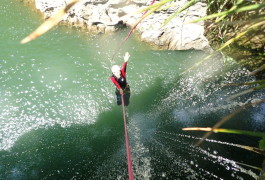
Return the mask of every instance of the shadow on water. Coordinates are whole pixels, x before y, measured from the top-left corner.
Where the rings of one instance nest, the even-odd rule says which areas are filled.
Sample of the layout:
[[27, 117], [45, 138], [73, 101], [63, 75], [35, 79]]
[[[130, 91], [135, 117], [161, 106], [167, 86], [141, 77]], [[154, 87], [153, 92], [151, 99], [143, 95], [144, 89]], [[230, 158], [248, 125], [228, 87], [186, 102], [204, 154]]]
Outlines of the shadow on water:
[[[128, 121], [129, 127], [135, 126], [136, 130], [140, 128], [139, 135], [131, 131], [130, 138], [132, 153], [136, 154], [133, 158], [133, 163], [135, 171], [135, 175], [137, 179], [143, 179], [141, 168], [150, 172], [150, 178], [164, 179], [162, 178], [172, 179], [176, 178], [183, 179], [187, 178], [194, 179], [215, 179], [237, 177], [244, 177], [248, 178], [251, 176], [240, 172], [247, 170], [238, 166], [233, 160], [241, 161], [243, 157], [251, 161], [251, 159], [257, 159], [257, 156], [243, 150], [234, 150], [235, 148], [208, 142], [197, 148], [193, 146], [195, 140], [186, 133], [182, 132], [180, 128], [188, 126], [185, 121], [190, 121], [190, 125], [199, 125], [203, 126], [213, 124], [217, 121], [227, 112], [231, 111], [231, 109], [224, 111], [209, 111], [201, 112], [200, 109], [208, 102], [218, 98], [218, 94], [214, 97], [201, 102], [192, 109], [190, 104], [199, 99], [198, 94], [193, 94], [192, 99], [190, 94], [183, 89], [177, 93], [171, 90], [182, 88], [180, 77], [176, 76], [172, 82], [169, 82], [165, 85], [163, 78], [156, 78], [151, 85], [139, 94], [133, 95], [133, 87], [130, 106], [126, 108], [128, 111]], [[99, 114], [94, 124], [84, 125], [73, 124], [64, 128], [59, 125], [35, 130], [21, 136], [10, 150], [0, 152], [0, 179], [12, 180], [19, 179], [119, 179], [127, 179], [127, 167], [124, 140], [124, 133], [121, 107], [115, 105], [111, 110]], [[234, 140], [239, 143], [238, 138], [234, 136], [217, 134], [210, 137], [222, 141], [230, 142]], [[147, 165], [141, 160], [147, 157], [150, 162], [149, 167], [140, 167]], [[238, 118], [246, 117], [246, 114], [239, 114]], [[191, 133], [196, 137], [200, 137], [200, 133]], [[142, 145], [140, 149], [135, 148], [135, 144]], [[147, 149], [146, 154], [141, 154], [142, 149]], [[187, 118], [182, 121], [183, 114], [186, 114]], [[261, 162], [249, 163], [257, 166]], [[248, 140], [254, 144], [253, 138]], [[193, 123], [192, 119], [197, 119]], [[137, 136], [141, 136], [138, 141]]]
[[[142, 134], [141, 143], [143, 148], [148, 149], [147, 153], [150, 158], [151, 167], [150, 172], [152, 178], [163, 179], [163, 178], [172, 179], [229, 179], [234, 178], [255, 179], [259, 173], [258, 169], [248, 167], [248, 165], [258, 167], [262, 165], [263, 156], [234, 146], [233, 143], [257, 147], [260, 138], [250, 137], [242, 135], [224, 134], [214, 134], [209, 138], [214, 140], [203, 143], [200, 147], [193, 146], [204, 133], [202, 132], [183, 132], [181, 129], [188, 126], [196, 126], [207, 127], [215, 124], [223, 117], [232, 112], [234, 108], [217, 110], [219, 106], [231, 103], [225, 99], [222, 105], [217, 103], [220, 98], [225, 92], [224, 89], [218, 91], [212, 90], [211, 95], [203, 101], [200, 101], [199, 94], [189, 94], [189, 91], [179, 95], [171, 89], [181, 89], [181, 77], [177, 76], [174, 81], [169, 83], [165, 86], [162, 79], [156, 79], [156, 83], [151, 90], [146, 91], [136, 98], [137, 101], [134, 114], [139, 113], [143, 109], [143, 115], [133, 119], [138, 126]], [[237, 117], [233, 117], [224, 127], [246, 130], [251, 130], [249, 123], [255, 106], [239, 113]], [[180, 111], [186, 113], [187, 118], [181, 119]], [[217, 105], [216, 108], [208, 105], [209, 102]], [[151, 102], [148, 105], [139, 103], [145, 101]], [[197, 102], [197, 106], [192, 106], [192, 102]], [[185, 89], [176, 92], [183, 93]], [[201, 88], [206, 91], [208, 88]], [[196, 88], [195, 86], [190, 89]], [[140, 117], [140, 120], [136, 119]]]
[[[0, 179], [12, 180], [17, 179], [68, 179], [105, 178], [115, 179], [119, 176], [123, 178], [127, 178], [127, 168], [124, 138], [124, 132], [121, 106], [114, 106], [111, 110], [101, 113], [94, 124], [86, 125], [77, 125], [73, 124], [69, 127], [62, 127], [58, 124], [51, 127], [34, 130], [20, 137], [10, 149], [6, 151], [0, 151], [0, 160], [3, 164], [0, 164]], [[127, 107], [128, 113], [139, 112], [144, 112], [150, 108], [154, 102], [154, 97], [158, 97], [160, 93], [161, 83], [162, 79], [157, 79], [149, 89], [138, 95], [132, 96], [131, 101], [131, 105]]]
[[0, 167], [1, 174], [0, 179], [43, 179], [41, 178], [54, 179], [80, 177], [86, 178], [95, 176], [98, 168], [104, 160], [119, 148], [120, 144], [122, 143], [121, 138], [123, 134], [123, 126], [121, 113], [120, 109], [115, 107], [110, 111], [102, 113], [98, 118], [96, 123], [91, 125], [74, 125], [64, 128], [58, 125], [45, 129], [40, 129], [32, 131], [20, 137], [12, 148], [8, 151], [1, 151], [1, 162], [5, 162]]
[[[180, 77], [176, 77], [174, 81], [165, 85], [162, 78], [158, 78], [146, 89], [137, 95], [132, 95], [130, 105], [127, 109], [129, 127], [139, 124], [137, 128], [140, 128], [140, 134], [138, 135], [131, 131], [130, 139], [133, 156], [133, 163], [135, 171], [135, 177], [138, 179], [143, 179], [141, 168], [150, 171], [150, 177], [161, 179], [166, 178], [170, 179], [175, 178], [205, 179], [209, 178], [214, 179], [237, 177], [235, 176], [249, 178], [249, 175], [240, 172], [247, 170], [240, 167], [232, 160], [240, 161], [248, 159], [251, 164], [258, 166], [261, 162], [251, 162], [251, 159], [257, 159], [257, 156], [252, 153], [237, 148], [219, 144], [206, 142], [199, 148], [192, 146], [196, 140], [189, 135], [190, 133], [184, 133], [181, 128], [187, 126], [180, 118], [180, 114], [175, 118], [174, 112], [181, 109], [181, 99], [174, 99], [175, 103], [165, 101], [168, 95], [176, 95], [170, 90], [182, 86], [178, 83]], [[121, 106], [115, 106], [110, 110], [99, 114], [94, 124], [84, 125], [73, 124], [64, 128], [59, 125], [35, 130], [21, 136], [10, 150], [0, 152], [0, 179], [12, 180], [19, 179], [113, 179], [127, 179], [127, 169], [122, 112]], [[223, 115], [223, 111], [219, 112], [212, 112], [204, 114], [196, 111], [196, 122], [191, 122], [191, 125], [206, 125], [214, 119], [218, 120]], [[229, 142], [233, 141], [238, 142], [239, 136], [215, 134], [210, 138], [222, 141]], [[142, 166], [147, 166], [141, 160], [149, 156], [150, 163], [147, 168]], [[135, 144], [142, 144], [142, 148], [138, 150]], [[141, 155], [142, 149], [147, 149], [146, 154]], [[201, 133], [192, 133], [196, 137], [200, 137]], [[239, 118], [246, 116], [246, 114], [239, 114]], [[195, 107], [200, 108], [206, 102], [201, 102], [203, 104]], [[185, 121], [192, 119], [191, 115]], [[252, 138], [249, 142], [255, 143]], [[185, 103], [184, 106], [189, 107]]]
[[160, 100], [166, 93], [167, 92], [163, 92], [162, 84], [163, 80], [162, 78], [156, 78], [152, 84], [148, 88], [141, 92], [141, 94], [132, 97], [132, 102], [130, 105], [129, 109], [132, 109], [134, 113], [135, 112], [146, 112], [151, 108], [156, 105], [156, 102]]

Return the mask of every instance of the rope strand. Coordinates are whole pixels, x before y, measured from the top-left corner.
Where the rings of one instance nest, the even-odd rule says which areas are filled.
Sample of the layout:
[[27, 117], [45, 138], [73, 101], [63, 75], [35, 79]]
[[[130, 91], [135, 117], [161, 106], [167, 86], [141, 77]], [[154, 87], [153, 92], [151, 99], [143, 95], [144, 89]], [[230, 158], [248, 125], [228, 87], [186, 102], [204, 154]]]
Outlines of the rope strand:
[[127, 127], [126, 119], [126, 115], [124, 103], [124, 96], [122, 93], [121, 97], [122, 95], [122, 108], [123, 112], [124, 126], [125, 135], [126, 145], [127, 162], [128, 167], [129, 179], [130, 180], [134, 180], [134, 177], [132, 165], [131, 155], [129, 141], [129, 137]]
[[[144, 16], [148, 11], [147, 9], [142, 15], [140, 19], [131, 29], [128, 34], [123, 40], [117, 48], [114, 53], [111, 59], [111, 61], [113, 61], [118, 52], [122, 46], [128, 39], [130, 37], [134, 30], [137, 26], [142, 20], [141, 18], [145, 18]], [[155, 0], [152, 0], [151, 4], [149, 6], [153, 5], [155, 2]]]

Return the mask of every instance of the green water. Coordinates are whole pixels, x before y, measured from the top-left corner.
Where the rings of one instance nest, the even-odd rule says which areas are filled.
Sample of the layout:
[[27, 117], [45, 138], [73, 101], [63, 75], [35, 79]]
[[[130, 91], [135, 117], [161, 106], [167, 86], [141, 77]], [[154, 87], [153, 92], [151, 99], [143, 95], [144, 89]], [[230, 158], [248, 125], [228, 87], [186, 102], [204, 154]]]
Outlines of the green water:
[[[183, 132], [180, 128], [194, 126], [211, 126], [238, 107], [250, 101], [264, 97], [264, 92], [261, 91], [228, 101], [227, 97], [246, 88], [230, 87], [222, 88], [219, 83], [252, 80], [255, 78], [246, 76], [247, 71], [232, 61], [224, 63], [222, 59], [213, 59], [190, 73], [179, 75], [206, 54], [198, 51], [152, 51], [147, 44], [142, 43], [131, 37], [122, 48], [114, 62], [110, 60], [115, 50], [128, 31], [126, 29], [112, 35], [91, 35], [83, 30], [61, 26], [54, 29], [38, 39], [25, 45], [19, 44], [20, 40], [34, 30], [42, 21], [41, 17], [16, 0], [0, 0], [0, 38], [1, 42], [0, 63], [0, 180], [27, 179], [128, 179], [122, 113], [121, 107], [117, 106], [115, 101], [114, 86], [109, 79], [110, 75], [110, 67], [115, 64], [121, 64], [123, 55], [127, 50], [131, 55], [127, 70], [127, 75], [132, 93], [130, 106], [126, 109], [135, 179], [256, 179], [260, 172], [241, 163], [261, 167], [262, 156], [235, 147], [232, 143], [242, 144], [257, 147], [259, 139], [250, 137], [218, 134], [210, 136], [210, 140], [198, 147], [192, 146], [203, 133]], [[231, 119], [224, 127], [258, 131], [264, 131], [265, 104], [247, 109]]]

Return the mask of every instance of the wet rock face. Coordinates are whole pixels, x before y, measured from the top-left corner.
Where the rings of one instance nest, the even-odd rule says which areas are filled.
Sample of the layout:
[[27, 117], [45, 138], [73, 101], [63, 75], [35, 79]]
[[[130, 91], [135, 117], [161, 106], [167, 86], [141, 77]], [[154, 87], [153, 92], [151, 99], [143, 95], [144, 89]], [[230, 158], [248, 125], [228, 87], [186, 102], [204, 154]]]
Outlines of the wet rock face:
[[[181, 13], [164, 26], [162, 26], [166, 19], [176, 12], [187, 3], [190, 2], [187, 0], [177, 0], [171, 2], [171, 8], [155, 12], [138, 24], [136, 30], [140, 35], [141, 40], [151, 44], [157, 49], [178, 50], [187, 50], [191, 49], [211, 51], [208, 41], [204, 35], [204, 23], [189, 24], [190, 21], [206, 15], [206, 4], [201, 2], [200, 2]], [[144, 0], [80, 0], [68, 13], [63, 19], [63, 23], [68, 23], [72, 25], [84, 28], [94, 33], [111, 33], [116, 31], [124, 25], [125, 26], [133, 27], [142, 15], [142, 13], [129, 17], [130, 16], [125, 16], [147, 6], [151, 3]], [[46, 18], [51, 16], [66, 5], [71, 0], [35, 0], [35, 4], [37, 9], [44, 13]]]

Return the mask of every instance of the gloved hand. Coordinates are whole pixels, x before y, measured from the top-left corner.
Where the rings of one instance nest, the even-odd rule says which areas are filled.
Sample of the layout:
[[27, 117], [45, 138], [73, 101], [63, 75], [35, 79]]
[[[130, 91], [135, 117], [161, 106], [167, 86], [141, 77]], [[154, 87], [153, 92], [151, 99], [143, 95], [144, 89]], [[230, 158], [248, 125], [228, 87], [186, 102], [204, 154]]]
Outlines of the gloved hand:
[[127, 52], [126, 52], [124, 57], [124, 61], [127, 62], [129, 60], [130, 56], [131, 55]]

